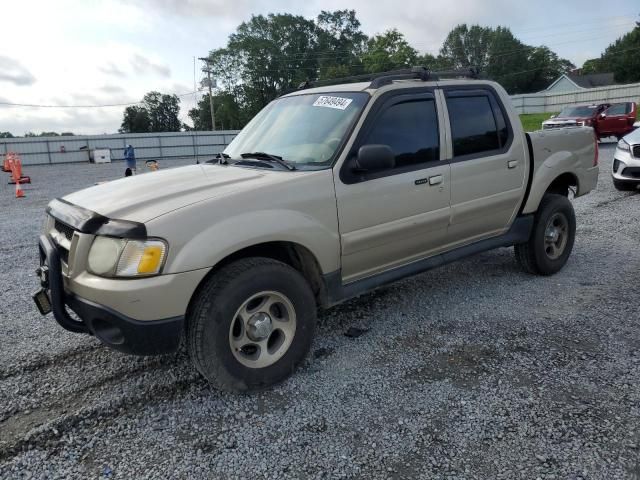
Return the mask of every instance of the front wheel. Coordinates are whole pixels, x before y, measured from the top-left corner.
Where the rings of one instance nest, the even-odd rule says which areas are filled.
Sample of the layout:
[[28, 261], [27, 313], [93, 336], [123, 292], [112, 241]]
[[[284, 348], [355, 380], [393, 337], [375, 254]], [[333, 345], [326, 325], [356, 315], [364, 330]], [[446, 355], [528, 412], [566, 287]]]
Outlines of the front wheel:
[[576, 222], [573, 207], [568, 198], [562, 195], [554, 194], [545, 194], [535, 215], [534, 224], [529, 240], [525, 243], [515, 245], [514, 249], [516, 258], [526, 272], [542, 275], [550, 275], [556, 273], [565, 265], [572, 250], [575, 238]]
[[215, 386], [227, 391], [245, 391], [263, 389], [283, 380], [290, 375], [304, 358], [310, 349], [316, 322], [316, 306], [314, 296], [306, 280], [298, 271], [283, 263], [272, 259], [256, 257], [238, 260], [222, 268], [207, 281], [196, 296], [187, 321], [187, 342], [189, 353], [195, 366], [201, 374]]

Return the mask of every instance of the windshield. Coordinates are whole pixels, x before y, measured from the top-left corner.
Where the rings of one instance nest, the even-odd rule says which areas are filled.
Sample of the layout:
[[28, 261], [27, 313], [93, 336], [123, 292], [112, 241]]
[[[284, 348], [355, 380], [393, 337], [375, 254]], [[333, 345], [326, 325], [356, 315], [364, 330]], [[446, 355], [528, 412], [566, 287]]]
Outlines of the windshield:
[[242, 153], [262, 152], [277, 156], [294, 165], [323, 166], [330, 165], [336, 152], [353, 123], [358, 117], [369, 97], [368, 93], [359, 93], [339, 92], [339, 93], [305, 94], [277, 99], [269, 104], [252, 119], [224, 151], [232, 159], [240, 159]]
[[560, 113], [557, 117], [591, 117], [595, 111], [597, 107], [595, 106], [576, 106], [572, 107], [565, 107]]

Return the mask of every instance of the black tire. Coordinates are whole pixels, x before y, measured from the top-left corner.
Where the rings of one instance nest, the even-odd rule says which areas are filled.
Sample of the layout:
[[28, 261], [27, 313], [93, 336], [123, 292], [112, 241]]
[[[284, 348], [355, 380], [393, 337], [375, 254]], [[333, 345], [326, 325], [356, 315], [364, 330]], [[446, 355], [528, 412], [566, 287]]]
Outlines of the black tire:
[[637, 188], [639, 184], [638, 182], [620, 181], [613, 178], [613, 183], [615, 188], [619, 191], [635, 191]]
[[[208, 279], [194, 298], [187, 321], [186, 339], [188, 352], [197, 370], [215, 387], [223, 390], [239, 392], [264, 389], [286, 379], [304, 359], [310, 348], [314, 334], [316, 319], [316, 305], [314, 296], [305, 278], [297, 271], [286, 264], [269, 258], [253, 257], [236, 261], [222, 268]], [[242, 364], [237, 355], [249, 364], [251, 359], [245, 360], [241, 349], [232, 350], [232, 325], [240, 308], [261, 292], [273, 292], [282, 295], [294, 309], [295, 331], [285, 352], [275, 363], [261, 368], [252, 368]], [[242, 327], [244, 336], [246, 324]], [[257, 349], [260, 356], [263, 350]], [[277, 322], [270, 319], [269, 324]]]
[[[573, 206], [566, 196], [554, 194], [545, 194], [535, 215], [533, 228], [528, 242], [515, 245], [514, 249], [516, 258], [523, 269], [529, 273], [541, 275], [551, 275], [561, 270], [567, 261], [572, 250], [575, 238], [576, 222]], [[564, 238], [562, 249], [552, 249], [553, 254], [548, 251], [552, 248], [547, 244], [546, 233], [550, 223], [558, 221], [562, 224], [563, 218], [566, 223], [566, 232], [558, 235], [558, 241]]]

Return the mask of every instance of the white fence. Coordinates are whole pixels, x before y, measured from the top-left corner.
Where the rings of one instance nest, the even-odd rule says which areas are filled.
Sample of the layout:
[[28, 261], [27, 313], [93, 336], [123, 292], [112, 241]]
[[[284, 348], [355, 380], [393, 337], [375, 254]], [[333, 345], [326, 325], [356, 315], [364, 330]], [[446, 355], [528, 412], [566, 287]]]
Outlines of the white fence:
[[512, 103], [519, 114], [528, 113], [558, 112], [564, 107], [570, 105], [594, 103], [612, 103], [630, 101], [634, 101], [640, 103], [640, 83], [635, 84], [619, 85], [586, 89], [572, 92], [554, 93], [540, 93], [516, 95], [511, 96]]
[[96, 149], [110, 149], [112, 160], [122, 160], [125, 146], [130, 144], [134, 147], [136, 158], [143, 161], [149, 159], [165, 159], [185, 157], [210, 157], [222, 151], [231, 141], [239, 131], [205, 131], [203, 132], [181, 132], [79, 136], [33, 137], [0, 139], [0, 161], [8, 151], [20, 154], [23, 165], [52, 164], [56, 163], [89, 162], [89, 151]]

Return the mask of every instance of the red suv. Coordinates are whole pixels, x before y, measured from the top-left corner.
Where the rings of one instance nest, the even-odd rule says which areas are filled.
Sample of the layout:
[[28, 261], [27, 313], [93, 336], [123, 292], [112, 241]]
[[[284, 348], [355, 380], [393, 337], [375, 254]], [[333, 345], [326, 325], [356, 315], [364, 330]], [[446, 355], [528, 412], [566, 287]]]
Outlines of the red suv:
[[542, 123], [542, 129], [560, 128], [574, 126], [589, 126], [593, 127], [599, 139], [611, 136], [615, 136], [619, 139], [634, 130], [634, 123], [636, 119], [637, 110], [635, 102], [624, 102], [626, 103], [573, 106], [566, 107], [556, 116]]

